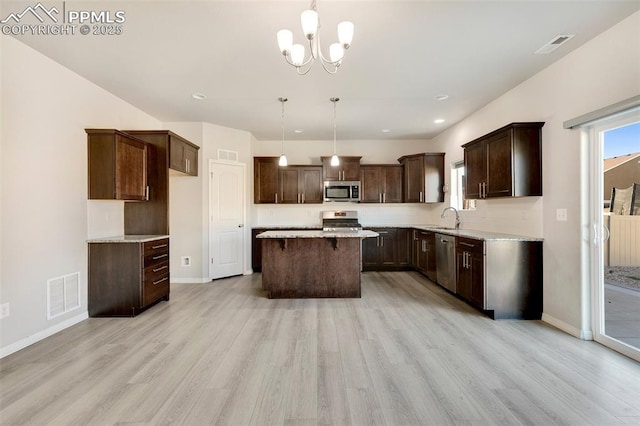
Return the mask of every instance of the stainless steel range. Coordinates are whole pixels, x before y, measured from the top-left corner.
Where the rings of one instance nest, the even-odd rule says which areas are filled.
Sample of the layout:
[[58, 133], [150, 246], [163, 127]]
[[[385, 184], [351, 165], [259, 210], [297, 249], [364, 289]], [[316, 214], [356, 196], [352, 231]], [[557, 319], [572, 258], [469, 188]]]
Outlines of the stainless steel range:
[[323, 231], [328, 232], [357, 232], [362, 230], [362, 226], [358, 221], [358, 212], [354, 210], [339, 210], [335, 211], [322, 211], [322, 221]]

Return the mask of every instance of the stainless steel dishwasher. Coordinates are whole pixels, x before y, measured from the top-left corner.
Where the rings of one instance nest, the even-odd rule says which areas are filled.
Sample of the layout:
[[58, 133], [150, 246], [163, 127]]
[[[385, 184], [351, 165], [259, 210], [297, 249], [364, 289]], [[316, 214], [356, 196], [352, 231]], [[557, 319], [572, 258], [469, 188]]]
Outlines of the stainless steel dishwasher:
[[455, 256], [455, 237], [436, 233], [435, 237], [436, 251], [436, 269], [437, 283], [452, 292], [456, 294], [456, 279]]

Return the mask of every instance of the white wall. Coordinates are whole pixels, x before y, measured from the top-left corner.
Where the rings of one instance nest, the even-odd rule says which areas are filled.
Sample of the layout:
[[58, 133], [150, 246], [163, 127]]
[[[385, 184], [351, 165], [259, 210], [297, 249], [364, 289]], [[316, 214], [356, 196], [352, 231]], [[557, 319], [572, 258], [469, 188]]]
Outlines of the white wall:
[[[2, 234], [1, 303], [10, 303], [11, 315], [0, 321], [0, 357], [86, 316], [87, 306], [87, 238], [107, 233], [122, 233], [122, 202], [87, 202], [87, 147], [85, 128], [159, 128], [160, 122], [11, 37], [1, 36], [0, 40], [2, 60], [1, 173]], [[80, 271], [82, 308], [49, 321], [46, 314], [46, 281], [52, 278]], [[93, 220], [87, 219], [90, 211]]]
[[[248, 132], [205, 123], [174, 123], [163, 123], [164, 129], [169, 129], [201, 147], [198, 158], [199, 176], [194, 177], [172, 174], [170, 180], [170, 193], [171, 277], [172, 282], [199, 282], [208, 281], [209, 271], [209, 161], [217, 159], [217, 150], [222, 149], [238, 152], [238, 162], [244, 164], [246, 172], [245, 180], [247, 196], [246, 200], [248, 215], [251, 207], [252, 193], [252, 181], [250, 177], [252, 160], [251, 151], [252, 135]], [[245, 227], [245, 269], [250, 267], [250, 227]], [[190, 267], [181, 266], [181, 256], [189, 256], [193, 259]]]
[[[460, 145], [513, 121], [544, 121], [543, 133], [543, 201], [536, 198], [517, 200], [491, 200], [479, 202], [477, 212], [466, 212], [463, 220], [477, 229], [515, 231], [528, 235], [541, 235], [544, 239], [544, 319], [577, 336], [590, 336], [589, 315], [581, 309], [583, 291], [580, 259], [582, 223], [580, 207], [581, 203], [580, 182], [581, 145], [579, 131], [564, 130], [563, 122], [580, 115], [631, 97], [640, 93], [640, 12], [638, 12], [500, 97], [433, 140], [434, 146], [447, 152], [448, 159], [462, 156]], [[560, 208], [567, 208], [569, 221], [565, 222], [556, 221], [556, 210]], [[440, 212], [432, 209], [432, 218]], [[526, 221], [521, 214], [529, 214]], [[530, 222], [530, 230], [525, 229]]]

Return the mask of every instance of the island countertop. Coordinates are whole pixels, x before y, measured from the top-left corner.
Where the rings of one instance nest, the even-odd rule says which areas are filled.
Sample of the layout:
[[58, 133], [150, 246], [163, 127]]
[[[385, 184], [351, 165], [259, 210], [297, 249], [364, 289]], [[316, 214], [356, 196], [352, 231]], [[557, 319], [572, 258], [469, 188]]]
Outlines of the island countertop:
[[360, 238], [360, 239], [380, 236], [379, 234], [373, 231], [367, 230], [363, 230], [355, 232], [351, 231], [339, 232], [329, 232], [318, 230], [289, 230], [284, 229], [280, 230], [266, 231], [257, 235], [256, 238], [265, 239], [283, 239], [306, 238]]

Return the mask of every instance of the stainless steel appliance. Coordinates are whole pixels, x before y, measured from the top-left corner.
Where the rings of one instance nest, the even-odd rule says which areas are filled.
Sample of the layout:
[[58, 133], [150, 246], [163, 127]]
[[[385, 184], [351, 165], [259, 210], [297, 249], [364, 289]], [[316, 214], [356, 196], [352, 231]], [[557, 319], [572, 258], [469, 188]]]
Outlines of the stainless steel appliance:
[[436, 233], [435, 237], [436, 251], [436, 275], [438, 284], [456, 294], [456, 279], [455, 256], [455, 237]]
[[362, 226], [358, 221], [358, 212], [353, 210], [339, 210], [335, 211], [322, 211], [322, 219], [323, 231], [328, 232], [356, 232], [361, 230]]
[[360, 202], [360, 181], [324, 181], [324, 201], [353, 202]]

